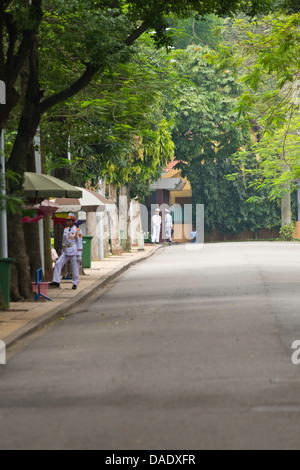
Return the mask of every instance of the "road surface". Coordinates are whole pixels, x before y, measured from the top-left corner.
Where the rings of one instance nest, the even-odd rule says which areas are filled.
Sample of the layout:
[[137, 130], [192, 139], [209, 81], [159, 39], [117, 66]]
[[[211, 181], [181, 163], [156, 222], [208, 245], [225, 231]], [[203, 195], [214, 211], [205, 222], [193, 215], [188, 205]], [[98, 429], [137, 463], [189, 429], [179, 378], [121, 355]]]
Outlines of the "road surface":
[[292, 343], [300, 338], [300, 243], [253, 243], [210, 244], [187, 250], [184, 245], [167, 247], [149, 260], [132, 268], [112, 285], [100, 298], [34, 338], [8, 356], [7, 365], [0, 368], [0, 449], [90, 449], [125, 450], [272, 449], [300, 449], [300, 365], [292, 364]]

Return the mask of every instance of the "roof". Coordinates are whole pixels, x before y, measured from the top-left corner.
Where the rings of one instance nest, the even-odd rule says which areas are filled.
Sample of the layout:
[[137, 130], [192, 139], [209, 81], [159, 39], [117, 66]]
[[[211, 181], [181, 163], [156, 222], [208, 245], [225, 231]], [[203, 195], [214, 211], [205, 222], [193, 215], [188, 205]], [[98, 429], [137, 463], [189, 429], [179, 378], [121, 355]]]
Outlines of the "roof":
[[80, 210], [81, 206], [79, 199], [71, 198], [57, 198], [52, 202], [55, 202], [58, 206], [57, 213], [73, 212], [77, 212]]
[[168, 165], [164, 170], [164, 172], [167, 172], [173, 170], [173, 168], [180, 162], [174, 158]]
[[181, 176], [182, 171], [180, 169], [176, 170], [177, 169], [172, 169], [162, 175], [162, 178], [166, 179], [167, 178], [180, 178]]
[[98, 193], [85, 188], [79, 188], [82, 193], [82, 198], [77, 199], [65, 198], [59, 198], [54, 201], [59, 207], [57, 211], [58, 213], [65, 212], [77, 212], [81, 210], [88, 212], [100, 212], [105, 210], [112, 206], [116, 206], [114, 202], [109, 200], [103, 196]]
[[179, 177], [180, 178], [162, 178], [160, 179], [156, 182], [151, 185], [151, 190], [153, 191], [161, 189], [164, 189], [170, 191], [181, 191], [184, 187], [186, 183], [183, 179]]
[[96, 211], [100, 212], [106, 210], [104, 209], [108, 210], [108, 208], [117, 205], [112, 201], [107, 199], [103, 196], [96, 192], [88, 189], [86, 188], [78, 188], [82, 190], [82, 198], [79, 199], [81, 205], [81, 209], [86, 212], [96, 212]]

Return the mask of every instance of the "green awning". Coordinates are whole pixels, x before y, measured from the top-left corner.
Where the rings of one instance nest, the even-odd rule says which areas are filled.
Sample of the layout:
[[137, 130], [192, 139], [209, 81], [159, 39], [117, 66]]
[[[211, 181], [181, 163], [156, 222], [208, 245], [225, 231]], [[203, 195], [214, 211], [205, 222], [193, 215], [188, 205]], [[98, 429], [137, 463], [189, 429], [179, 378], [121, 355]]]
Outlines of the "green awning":
[[82, 191], [76, 187], [69, 184], [57, 178], [47, 175], [40, 174], [28, 172], [25, 172], [24, 176], [25, 176], [23, 188], [25, 197], [28, 198], [47, 198], [51, 197], [60, 198], [64, 197], [71, 198], [82, 198]]

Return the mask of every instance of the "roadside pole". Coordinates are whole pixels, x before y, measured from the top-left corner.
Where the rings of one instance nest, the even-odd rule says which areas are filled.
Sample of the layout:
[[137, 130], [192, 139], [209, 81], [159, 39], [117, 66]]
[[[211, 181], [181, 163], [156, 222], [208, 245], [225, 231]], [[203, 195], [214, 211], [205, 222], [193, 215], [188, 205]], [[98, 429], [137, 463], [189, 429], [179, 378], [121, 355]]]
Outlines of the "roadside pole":
[[[40, 131], [40, 130], [39, 126], [36, 135], [34, 139], [35, 153], [35, 159], [36, 173], [38, 174], [42, 174], [41, 153]], [[42, 268], [43, 275], [45, 275], [45, 260], [44, 239], [44, 233], [43, 220], [38, 221], [39, 236], [40, 254], [41, 258]]]
[[[6, 176], [5, 172], [4, 133], [4, 129], [2, 129], [0, 137], [0, 192], [3, 197], [1, 202], [0, 211], [0, 258], [8, 258], [8, 249], [7, 226], [7, 219], [5, 198], [6, 194]], [[6, 89], [4, 81], [0, 81], [0, 105], [6, 105]]]
[[4, 143], [4, 130], [2, 130], [0, 140], [1, 141], [0, 148], [0, 181], [1, 195], [4, 196], [1, 202], [0, 213], [0, 258], [8, 258], [8, 250], [7, 227], [7, 219], [5, 198], [6, 194], [5, 181], [5, 166]]

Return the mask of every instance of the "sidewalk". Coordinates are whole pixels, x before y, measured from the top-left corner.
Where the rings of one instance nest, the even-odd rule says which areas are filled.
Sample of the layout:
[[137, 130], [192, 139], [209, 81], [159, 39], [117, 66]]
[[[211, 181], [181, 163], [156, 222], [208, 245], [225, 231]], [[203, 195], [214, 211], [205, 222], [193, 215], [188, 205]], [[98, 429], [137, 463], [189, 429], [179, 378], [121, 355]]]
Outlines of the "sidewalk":
[[137, 248], [133, 248], [131, 253], [125, 253], [121, 256], [112, 256], [102, 261], [98, 261], [92, 262], [91, 269], [84, 269], [85, 275], [80, 277], [80, 281], [77, 292], [72, 290], [72, 280], [66, 280], [61, 282], [61, 289], [48, 289], [48, 295], [54, 301], [48, 301], [41, 298], [34, 302], [19, 302], [10, 304], [10, 309], [5, 311], [0, 311], [0, 340], [4, 341], [7, 348], [26, 336], [38, 330], [48, 324], [62, 317], [76, 307], [86, 300], [99, 289], [115, 279], [119, 275], [135, 264], [148, 258], [157, 252], [163, 246], [145, 246], [145, 251], [137, 251]]

